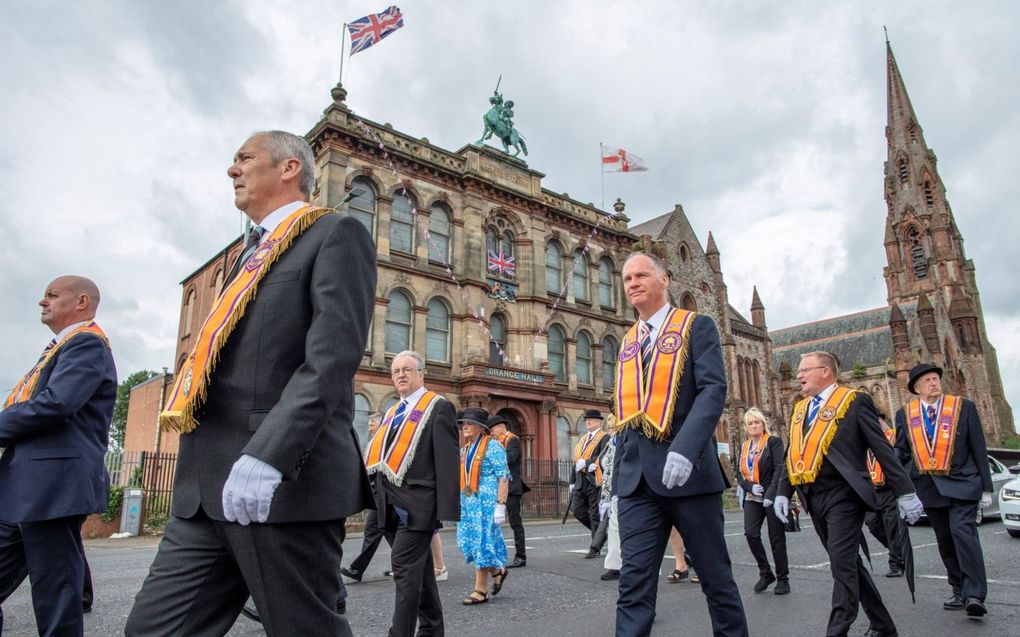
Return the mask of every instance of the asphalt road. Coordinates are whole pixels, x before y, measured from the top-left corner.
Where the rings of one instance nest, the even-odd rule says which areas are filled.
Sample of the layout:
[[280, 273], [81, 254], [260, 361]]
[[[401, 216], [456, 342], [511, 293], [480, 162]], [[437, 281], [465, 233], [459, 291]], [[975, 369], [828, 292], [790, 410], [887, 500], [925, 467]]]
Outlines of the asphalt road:
[[[585, 529], [576, 523], [528, 523], [528, 567], [512, 570], [503, 591], [488, 604], [466, 608], [459, 603], [473, 587], [473, 572], [461, 559], [452, 532], [444, 532], [444, 552], [450, 572], [450, 580], [440, 583], [448, 636], [495, 634], [508, 637], [613, 635], [616, 583], [599, 581], [603, 561], [583, 559], [587, 546]], [[962, 612], [942, 611], [941, 603], [950, 592], [930, 527], [920, 526], [911, 529], [917, 565], [918, 604], [912, 606], [904, 579], [885, 579], [886, 555], [876, 541], [871, 541], [876, 580], [903, 636], [946, 637], [1020, 635], [1020, 540], [1008, 537], [999, 521], [987, 520], [980, 530], [989, 579], [988, 616], [983, 620], [968, 619]], [[807, 517], [802, 518], [804, 532], [788, 535], [793, 594], [783, 597], [751, 591], [758, 574], [744, 540], [740, 513], [727, 513], [725, 527], [735, 574], [747, 614], [751, 635], [785, 637], [823, 634], [830, 606], [831, 584], [827, 559]], [[126, 617], [156, 551], [157, 538], [132, 538], [124, 540], [95, 540], [85, 542], [96, 588], [95, 610], [86, 617], [86, 636], [121, 635]], [[362, 583], [351, 584], [348, 615], [355, 635], [385, 635], [393, 603], [393, 583], [381, 573], [389, 564], [388, 547], [383, 543]], [[710, 623], [700, 586], [688, 583], [670, 584], [660, 579], [654, 635], [710, 635]], [[27, 581], [4, 605], [6, 637], [36, 635]], [[264, 635], [259, 626], [241, 617], [229, 634], [233, 636]], [[360, 548], [360, 535], [351, 535], [345, 543], [346, 564]], [[862, 633], [868, 626], [862, 614], [851, 635]], [[663, 562], [663, 576], [672, 570], [672, 558]]]

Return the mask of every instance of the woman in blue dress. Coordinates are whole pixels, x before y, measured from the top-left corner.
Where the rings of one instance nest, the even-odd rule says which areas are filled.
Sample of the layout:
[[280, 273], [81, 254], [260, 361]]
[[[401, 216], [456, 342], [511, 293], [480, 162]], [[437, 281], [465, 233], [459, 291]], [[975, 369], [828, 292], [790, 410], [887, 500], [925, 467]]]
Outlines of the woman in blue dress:
[[505, 451], [499, 443], [489, 435], [488, 413], [482, 408], [466, 408], [458, 417], [466, 445], [461, 450], [461, 517], [457, 529], [457, 541], [467, 563], [475, 563], [475, 588], [463, 601], [463, 605], [478, 605], [488, 601], [490, 575], [492, 579], [492, 596], [499, 593], [509, 572], [506, 567], [507, 551], [501, 528], [506, 518], [506, 503], [509, 473]]

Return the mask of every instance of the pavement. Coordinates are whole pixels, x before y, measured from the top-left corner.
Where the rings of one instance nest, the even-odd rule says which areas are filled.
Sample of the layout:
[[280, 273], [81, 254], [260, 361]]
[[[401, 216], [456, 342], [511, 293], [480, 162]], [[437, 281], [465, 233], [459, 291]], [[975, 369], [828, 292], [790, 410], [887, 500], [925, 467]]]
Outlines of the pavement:
[[[585, 637], [613, 634], [617, 582], [601, 582], [602, 560], [585, 560], [588, 534], [578, 523], [543, 522], [527, 523], [528, 566], [511, 570], [503, 591], [486, 604], [466, 608], [459, 603], [473, 587], [473, 570], [461, 559], [452, 530], [442, 534], [450, 580], [439, 583], [448, 636], [498, 634], [502, 637]], [[1020, 635], [1020, 540], [1009, 537], [999, 521], [988, 519], [980, 529], [989, 582], [988, 615], [984, 620], [968, 619], [962, 611], [943, 611], [942, 602], [950, 592], [930, 526], [911, 527], [917, 567], [917, 604], [912, 604], [904, 579], [885, 579], [887, 554], [869, 535], [875, 578], [902, 636], [947, 637]], [[827, 559], [807, 517], [802, 517], [803, 532], [788, 535], [792, 594], [787, 596], [751, 592], [758, 575], [742, 533], [741, 513], [726, 512], [725, 534], [752, 636], [794, 637], [823, 634], [829, 611], [832, 585]], [[159, 538], [143, 537], [114, 540], [88, 540], [85, 544], [96, 587], [94, 611], [85, 617], [86, 635], [100, 637], [121, 635], [130, 607], [154, 557]], [[388, 629], [393, 600], [393, 582], [381, 573], [389, 567], [389, 550], [383, 542], [362, 583], [349, 583], [348, 617], [355, 635], [384, 635]], [[697, 584], [670, 584], [661, 579], [674, 568], [671, 556], [663, 561], [653, 635], [707, 635], [712, 632], [703, 594]], [[4, 604], [6, 637], [36, 635], [28, 581]], [[241, 616], [229, 633], [232, 637], [265, 635], [261, 627]], [[360, 549], [361, 535], [350, 535], [344, 544], [346, 565]], [[868, 629], [863, 613], [850, 634], [857, 635]]]

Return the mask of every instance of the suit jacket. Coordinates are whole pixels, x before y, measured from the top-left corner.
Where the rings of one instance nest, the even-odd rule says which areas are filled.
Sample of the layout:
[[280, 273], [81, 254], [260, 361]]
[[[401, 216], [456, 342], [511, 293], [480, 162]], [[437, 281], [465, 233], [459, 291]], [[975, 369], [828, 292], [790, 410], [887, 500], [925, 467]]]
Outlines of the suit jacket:
[[257, 293], [222, 349], [211, 377], [206, 401], [196, 412], [197, 428], [181, 435], [172, 509], [173, 516], [192, 518], [200, 508], [212, 519], [224, 521], [221, 494], [233, 463], [243, 454], [252, 455], [281, 471], [284, 480], [273, 496], [268, 523], [284, 523], [340, 519], [371, 506], [371, 493], [352, 422], [354, 409], [353, 379], [365, 349], [374, 302], [376, 278], [375, 244], [363, 224], [352, 218], [328, 213], [303, 232], [279, 258], [260, 282]]
[[[584, 484], [595, 485], [595, 476], [594, 472], [588, 472], [588, 466], [598, 463], [600, 457], [609, 443], [610, 435], [606, 434], [595, 447], [591, 454], [590, 460], [588, 460], [583, 471], [577, 471], [576, 466], [576, 459], [574, 465], [571, 469], [569, 484], [576, 484], [580, 489]], [[587, 437], [587, 431], [582, 435]]]
[[7, 447], [0, 461], [0, 520], [14, 524], [82, 515], [105, 511], [108, 505], [109, 476], [104, 463], [109, 428], [117, 391], [116, 371], [111, 351], [103, 340], [94, 334], [83, 332], [74, 336], [60, 347], [41, 372], [35, 391], [30, 399], [0, 411], [0, 445]]
[[373, 475], [377, 507], [380, 512], [380, 524], [385, 526], [384, 517], [389, 504], [407, 511], [406, 528], [415, 531], [431, 531], [439, 527], [440, 521], [456, 521], [460, 519], [460, 459], [459, 436], [456, 423], [456, 414], [452, 404], [444, 398], [440, 398], [426, 421], [411, 463], [399, 488], [380, 472]]
[[521, 479], [522, 454], [522, 447], [520, 438], [513, 434], [509, 439], [506, 448], [507, 461], [510, 473], [510, 481], [508, 487], [508, 495], [512, 495], [519, 496], [531, 490]]
[[[640, 430], [627, 427], [618, 434], [613, 488], [618, 496], [625, 497], [637, 490], [642, 477], [654, 493], [667, 497], [680, 497], [723, 492], [725, 485], [713, 436], [725, 404], [727, 386], [718, 330], [712, 319], [704, 315], [697, 315], [691, 327], [688, 357], [683, 366], [683, 373], [668, 438], [662, 442], [646, 437]], [[668, 489], [661, 483], [666, 454], [675, 451], [694, 463], [691, 476], [684, 485]]]
[[[775, 435], [770, 435], [767, 440], [765, 448], [762, 452], [758, 463], [760, 483], [764, 489], [763, 498], [770, 500], [774, 500], [778, 485], [777, 477], [785, 461], [785, 449], [782, 439]], [[738, 484], [743, 490], [745, 494], [751, 493], [754, 482], [749, 480], [745, 480], [740, 468], [746, 459], [741, 455], [737, 462], [736, 479]]]
[[[837, 431], [824, 458], [818, 476], [812, 484], [797, 486], [808, 496], [808, 504], [812, 490], [824, 490], [846, 482], [871, 512], [878, 509], [878, 503], [876, 493], [867, 468], [867, 449], [871, 450], [882, 467], [886, 476], [886, 484], [897, 497], [914, 492], [914, 488], [891, 446], [886, 438], [878, 421], [877, 411], [870, 396], [863, 392], [858, 392], [843, 418], [837, 422]], [[781, 465], [777, 491], [779, 495], [790, 497], [793, 491], [785, 461]]]
[[906, 468], [924, 506], [949, 506], [948, 498], [972, 501], [980, 500], [981, 492], [993, 492], [986, 442], [975, 404], [969, 400], [963, 398], [949, 476], [920, 475], [915, 465], [912, 448], [907, 436], [908, 429], [904, 409], [899, 409], [895, 415], [896, 438], [896, 452]]

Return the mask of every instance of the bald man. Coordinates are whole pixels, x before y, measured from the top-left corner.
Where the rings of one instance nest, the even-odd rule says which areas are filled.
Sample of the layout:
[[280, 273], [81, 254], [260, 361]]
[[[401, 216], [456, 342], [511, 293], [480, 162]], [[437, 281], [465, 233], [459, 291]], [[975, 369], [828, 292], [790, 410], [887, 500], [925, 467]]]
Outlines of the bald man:
[[107, 510], [109, 479], [103, 461], [117, 388], [116, 372], [108, 340], [94, 320], [100, 297], [97, 285], [82, 276], [62, 276], [48, 285], [41, 301], [41, 320], [55, 335], [39, 359], [5, 399], [0, 416], [0, 580], [0, 604], [29, 576], [39, 635], [83, 635], [83, 583], [86, 576], [79, 532], [86, 515]]

